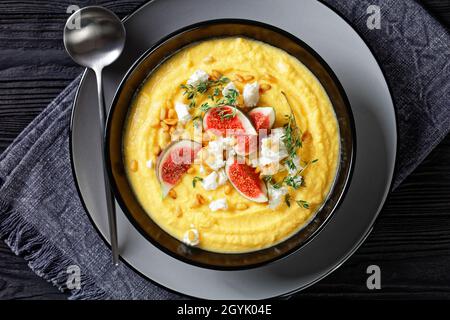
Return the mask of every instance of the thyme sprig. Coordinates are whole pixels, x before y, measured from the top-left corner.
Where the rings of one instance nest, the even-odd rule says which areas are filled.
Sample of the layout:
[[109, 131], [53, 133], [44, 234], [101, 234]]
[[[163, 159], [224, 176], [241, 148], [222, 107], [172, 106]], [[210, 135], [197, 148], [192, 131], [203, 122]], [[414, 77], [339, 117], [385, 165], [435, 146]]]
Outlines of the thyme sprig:
[[183, 95], [189, 100], [189, 107], [192, 108], [196, 106], [196, 97], [200, 94], [205, 94], [209, 89], [214, 88], [214, 92], [213, 92], [212, 96], [218, 96], [220, 91], [219, 87], [222, 86], [230, 81], [229, 78], [223, 76], [217, 80], [211, 80], [203, 81], [194, 86], [189, 84], [181, 84], [180, 87], [184, 90]]
[[301, 175], [310, 165], [315, 163], [318, 162], [319, 159], [315, 159], [313, 160], [312, 160], [308, 162], [305, 163], [302, 169], [298, 172], [297, 173], [296, 175]]
[[271, 185], [274, 189], [278, 189], [282, 187], [283, 181], [276, 182], [273, 176], [271, 175], [266, 175], [264, 176], [263, 177], [263, 181]]
[[292, 107], [285, 93], [282, 91], [281, 93], [283, 94], [290, 109], [290, 114], [285, 116], [287, 121], [284, 126], [285, 133], [282, 138], [287, 150], [288, 154], [288, 158], [284, 163], [292, 170], [296, 170], [297, 168], [294, 162], [294, 158], [298, 155], [297, 154], [298, 149], [302, 147], [302, 143], [301, 136], [302, 134], [300, 128], [298, 127]]
[[[232, 89], [228, 90], [227, 94], [222, 99], [218, 99], [220, 93], [223, 89], [223, 85], [229, 82], [229, 78], [223, 76], [217, 80], [209, 80], [202, 82], [195, 86], [183, 84], [180, 86], [184, 90], [183, 94], [189, 101], [189, 108], [196, 108], [196, 99], [199, 94], [206, 94], [209, 90], [213, 88], [213, 92], [208, 95], [208, 99], [212, 102], [206, 102], [200, 105], [198, 113], [194, 117], [194, 119], [202, 119], [204, 113], [205, 113], [212, 108], [217, 107], [222, 107], [219, 111], [219, 115], [222, 120], [234, 118], [237, 112], [237, 99], [239, 95], [239, 91]], [[223, 106], [230, 106], [233, 108], [231, 112]]]
[[295, 189], [299, 189], [300, 187], [304, 186], [304, 180], [302, 176], [302, 173], [308, 168], [310, 164], [316, 163], [319, 159], [315, 159], [305, 163], [302, 169], [298, 171], [295, 175], [285, 177], [284, 181], [283, 181], [286, 185], [291, 187]]
[[[222, 121], [223, 120], [228, 119], [226, 120], [231, 119], [235, 117], [237, 112], [237, 101], [239, 94], [238, 90], [230, 89], [224, 97], [217, 102], [217, 106], [221, 109], [217, 112]], [[232, 107], [231, 113], [230, 111], [228, 107]]]

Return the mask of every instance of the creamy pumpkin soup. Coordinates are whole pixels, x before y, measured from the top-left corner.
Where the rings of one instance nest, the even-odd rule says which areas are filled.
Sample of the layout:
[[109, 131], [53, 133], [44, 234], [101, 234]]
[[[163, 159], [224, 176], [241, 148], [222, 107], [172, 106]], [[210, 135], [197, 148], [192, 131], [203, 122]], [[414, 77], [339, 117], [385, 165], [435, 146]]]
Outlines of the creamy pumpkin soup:
[[189, 245], [216, 252], [231, 253], [248, 252], [269, 247], [285, 239], [306, 225], [326, 200], [335, 178], [340, 150], [338, 124], [329, 98], [316, 77], [299, 61], [285, 52], [267, 44], [244, 38], [231, 37], [210, 40], [193, 44], [176, 53], [151, 73], [134, 98], [124, 130], [123, 153], [127, 176], [137, 198], [150, 217], [169, 234]]

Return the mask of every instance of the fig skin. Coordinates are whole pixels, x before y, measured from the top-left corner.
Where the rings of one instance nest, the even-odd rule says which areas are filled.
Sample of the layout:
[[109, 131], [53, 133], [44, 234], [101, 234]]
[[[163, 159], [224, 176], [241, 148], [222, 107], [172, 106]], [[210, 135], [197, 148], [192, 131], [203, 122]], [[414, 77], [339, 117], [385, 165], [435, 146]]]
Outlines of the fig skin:
[[[268, 130], [272, 128], [274, 124], [276, 117], [276, 113], [273, 107], [257, 107], [249, 111], [248, 115], [252, 122], [254, 127], [258, 131], [262, 129], [264, 130], [264, 129]], [[256, 118], [255, 120], [257, 114], [261, 114], [264, 117], [268, 118], [269, 124], [269, 126], [259, 127], [258, 126], [255, 122]]]
[[[162, 166], [167, 158], [170, 156], [170, 152], [174, 150], [178, 147], [191, 146], [194, 151], [194, 158], [203, 146], [199, 143], [192, 140], [178, 140], [180, 141], [175, 141], [171, 143], [162, 151], [157, 160], [157, 163], [155, 167], [156, 171], [156, 175], [161, 187], [164, 198], [168, 193], [179, 181], [179, 180], [174, 184], [169, 183], [164, 181], [161, 176]], [[192, 159], [193, 164], [194, 159]], [[186, 170], [187, 171], [188, 167]]]
[[[240, 195], [249, 200], [254, 202], [261, 203], [268, 202], [267, 189], [265, 182], [258, 178], [260, 193], [257, 197], [250, 197], [250, 196], [243, 193], [236, 184], [236, 181], [233, 181], [232, 177], [230, 173], [231, 167], [237, 160], [237, 157], [232, 160], [227, 162], [225, 169], [225, 171], [229, 180], [232, 185]], [[254, 168], [253, 168], [244, 163], [241, 164], [247, 166], [252, 170], [254, 170]]]

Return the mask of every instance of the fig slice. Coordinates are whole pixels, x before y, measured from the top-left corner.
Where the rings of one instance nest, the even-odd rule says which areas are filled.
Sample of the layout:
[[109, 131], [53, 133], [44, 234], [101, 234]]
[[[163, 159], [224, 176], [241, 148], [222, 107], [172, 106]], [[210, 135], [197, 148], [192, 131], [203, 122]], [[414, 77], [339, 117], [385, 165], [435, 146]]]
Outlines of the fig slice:
[[238, 155], [247, 155], [257, 151], [257, 133], [250, 120], [241, 110], [232, 106], [220, 106], [209, 109], [205, 114], [203, 118], [203, 127], [205, 131], [211, 132], [217, 135], [226, 136], [235, 136], [237, 139], [237, 143], [234, 149]]
[[194, 161], [197, 154], [203, 146], [199, 143], [191, 140], [180, 140], [171, 143], [165, 148], [158, 158], [156, 168], [156, 174], [160, 183], [164, 198], [172, 188], [180, 181], [182, 177], [190, 167]]
[[252, 122], [257, 132], [261, 129], [265, 129], [267, 130], [272, 128], [275, 121], [275, 112], [274, 108], [270, 107], [256, 107], [249, 112], [248, 115]]
[[233, 186], [242, 196], [251, 201], [262, 203], [268, 201], [267, 193], [267, 189], [265, 183], [260, 179], [259, 174], [255, 172], [255, 168], [250, 166], [245, 163], [245, 160], [238, 158], [228, 159], [226, 166], [226, 173], [229, 180]]

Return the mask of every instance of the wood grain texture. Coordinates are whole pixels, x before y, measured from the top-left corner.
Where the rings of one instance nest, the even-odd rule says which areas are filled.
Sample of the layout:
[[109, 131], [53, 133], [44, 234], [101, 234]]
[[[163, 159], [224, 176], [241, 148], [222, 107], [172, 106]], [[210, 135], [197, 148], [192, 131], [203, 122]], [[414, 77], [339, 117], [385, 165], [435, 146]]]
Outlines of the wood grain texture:
[[[293, 299], [330, 297], [349, 298], [450, 298], [450, 166], [450, 136], [448, 136], [419, 167], [389, 198], [367, 241], [344, 265], [331, 275], [307, 290], [293, 296]], [[93, 1], [4, 1], [0, 1], [0, 152], [4, 150], [23, 129], [81, 70], [64, 54], [61, 31], [67, 17], [66, 8], [73, 4], [85, 5], [98, 4], [109, 7], [122, 17], [132, 11], [136, 6], [135, 2]], [[0, 299], [64, 299], [68, 297], [31, 272], [23, 258], [15, 256], [4, 243], [0, 241]], [[422, 0], [424, 6], [446, 25], [450, 27], [450, 0]], [[366, 287], [366, 267], [372, 264], [380, 265], [382, 275], [382, 291], [369, 291]]]

